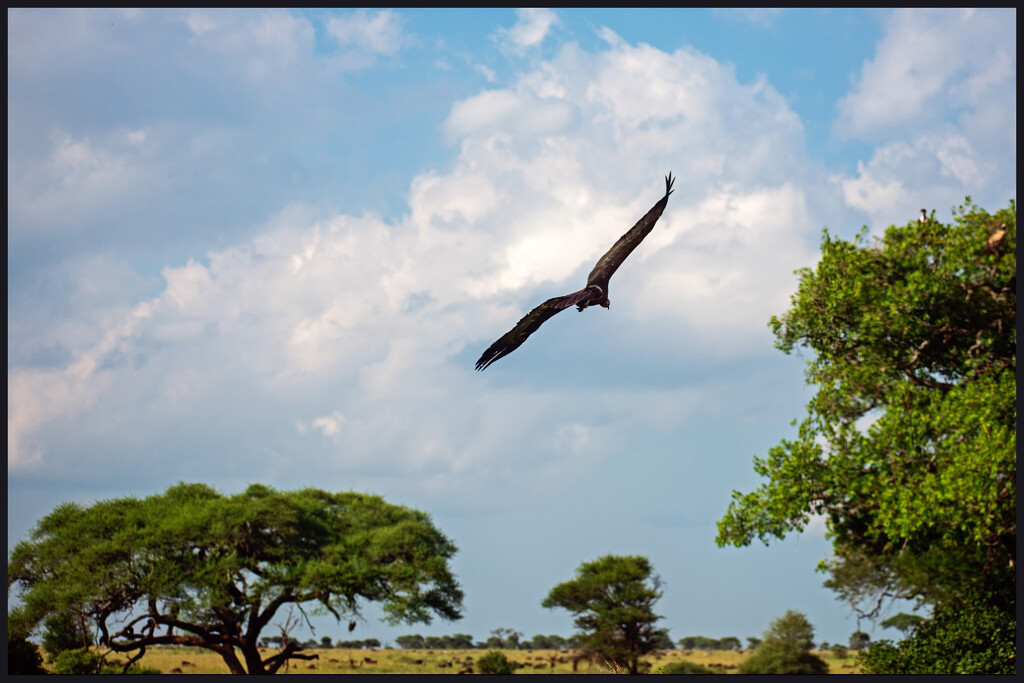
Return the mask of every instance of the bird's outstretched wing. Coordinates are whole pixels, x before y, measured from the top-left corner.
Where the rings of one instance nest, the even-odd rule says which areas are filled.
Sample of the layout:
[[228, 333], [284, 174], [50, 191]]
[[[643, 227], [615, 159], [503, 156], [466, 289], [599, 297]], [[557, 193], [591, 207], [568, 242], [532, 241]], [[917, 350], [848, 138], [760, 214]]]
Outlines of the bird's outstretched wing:
[[627, 257], [651, 231], [665, 209], [675, 179], [670, 172], [666, 177], [666, 194], [652, 208], [603, 255], [592, 270], [588, 277], [588, 285], [597, 284], [607, 292], [609, 279]]
[[568, 295], [551, 298], [536, 307], [516, 324], [514, 328], [500, 338], [487, 349], [476, 363], [476, 370], [482, 370], [497, 360], [507, 355], [516, 349], [534, 332], [545, 322], [559, 312], [579, 303], [601, 295], [588, 287]]
[[670, 172], [666, 178], [666, 192], [663, 198], [657, 202], [639, 222], [617, 241], [607, 253], [603, 255], [589, 275], [587, 286], [583, 289], [568, 295], [549, 299], [535, 308], [518, 322], [516, 326], [488, 348], [476, 363], [476, 370], [483, 370], [492, 363], [515, 350], [546, 321], [562, 310], [577, 304], [581, 310], [591, 305], [598, 304], [607, 307], [608, 280], [623, 261], [653, 228], [666, 207], [674, 180]]

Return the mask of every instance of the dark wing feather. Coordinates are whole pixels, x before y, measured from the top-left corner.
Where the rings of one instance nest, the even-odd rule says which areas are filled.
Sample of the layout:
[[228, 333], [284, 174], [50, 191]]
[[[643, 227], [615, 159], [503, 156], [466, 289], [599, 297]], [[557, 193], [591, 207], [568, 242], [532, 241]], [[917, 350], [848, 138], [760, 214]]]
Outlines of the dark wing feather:
[[607, 293], [607, 286], [611, 276], [618, 268], [625, 259], [650, 232], [666, 208], [669, 195], [671, 194], [674, 179], [670, 173], [666, 178], [666, 194], [649, 211], [602, 256], [588, 276], [588, 285], [597, 284]]
[[517, 323], [514, 328], [500, 338], [484, 352], [476, 364], [476, 370], [482, 370], [497, 360], [509, 354], [517, 348], [546, 321], [563, 310], [584, 301], [599, 296], [593, 291], [586, 288], [577, 292], [567, 295], [550, 299], [537, 306]]

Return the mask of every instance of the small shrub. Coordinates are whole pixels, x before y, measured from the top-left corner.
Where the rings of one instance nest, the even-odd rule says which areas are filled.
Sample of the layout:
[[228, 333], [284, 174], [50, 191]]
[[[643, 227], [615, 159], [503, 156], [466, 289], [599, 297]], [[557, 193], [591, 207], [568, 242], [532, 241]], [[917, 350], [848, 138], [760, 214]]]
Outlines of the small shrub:
[[[97, 652], [81, 648], [72, 650], [66, 650], [58, 655], [54, 661], [54, 674], [77, 674], [81, 675], [102, 674], [121, 674], [124, 662], [113, 660], [106, 660]], [[161, 673], [158, 668], [142, 667], [135, 665], [128, 669], [127, 674], [141, 674], [148, 675]]]
[[660, 669], [657, 673], [666, 674], [716, 674], [721, 672], [713, 670], [692, 662], [683, 660], [669, 664]]
[[85, 675], [101, 673], [102, 659], [99, 654], [81, 648], [62, 651], [54, 660], [54, 674], [81, 674]]
[[501, 652], [496, 650], [491, 650], [477, 660], [476, 664], [481, 673], [486, 674], [510, 674], [514, 672], [516, 668], [514, 663], [509, 661], [505, 655]]
[[758, 650], [740, 666], [738, 673], [743, 674], [828, 674], [828, 666], [821, 658], [807, 651], [801, 652], [788, 652], [784, 650], [768, 649], [763, 647]]
[[848, 649], [844, 646], [840, 644], [835, 644], [830, 648], [831, 654], [835, 657], [840, 659], [848, 657]]

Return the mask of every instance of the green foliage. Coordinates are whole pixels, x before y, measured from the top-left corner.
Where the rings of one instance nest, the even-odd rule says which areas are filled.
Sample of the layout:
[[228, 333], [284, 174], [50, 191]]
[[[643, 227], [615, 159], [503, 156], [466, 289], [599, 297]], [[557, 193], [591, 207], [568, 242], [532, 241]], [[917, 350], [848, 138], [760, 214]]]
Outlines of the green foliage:
[[680, 646], [684, 649], [693, 650], [697, 649], [704, 650], [712, 650], [723, 649], [719, 640], [703, 636], [688, 636], [679, 640]]
[[657, 632], [660, 633], [654, 645], [655, 649], [660, 650], [671, 650], [675, 649], [675, 644], [669, 635], [667, 629], [661, 629]]
[[131, 498], [101, 501], [88, 508], [73, 504], [61, 505], [39, 522], [30, 541], [18, 543], [9, 559], [9, 581], [19, 589], [22, 606], [18, 619], [32, 627], [52, 614], [85, 613], [104, 635], [100, 643], [117, 651], [131, 651], [150, 644], [190, 645], [218, 650], [233, 673], [274, 672], [290, 658], [304, 658], [295, 639], [265, 661], [258, 651], [259, 634], [284, 605], [310, 603], [340, 619], [342, 614], [357, 614], [363, 601], [380, 602], [389, 622], [430, 622], [433, 614], [449, 619], [459, 618], [462, 593], [447, 564], [457, 548], [433, 526], [427, 514], [387, 503], [375, 495], [318, 491], [281, 492], [256, 484], [241, 494], [224, 497], [202, 484], [178, 484], [165, 493], [140, 500]]
[[738, 650], [742, 649], [742, 643], [738, 638], [731, 636], [720, 639], [716, 639], [703, 636], [687, 636], [679, 640], [680, 647], [689, 650]]
[[661, 597], [659, 577], [652, 575], [652, 566], [647, 558], [639, 556], [622, 556], [608, 555], [591, 562], [584, 563], [577, 569], [576, 578], [555, 586], [541, 604], [547, 608], [562, 607], [576, 615], [575, 624], [580, 629], [579, 642], [581, 646], [592, 650], [614, 665], [625, 668], [632, 674], [638, 673], [641, 667], [640, 656], [655, 650], [665, 631], [654, 628], [654, 622], [661, 618], [653, 613], [653, 605]]
[[870, 635], [861, 631], [856, 631], [850, 636], [849, 645], [850, 650], [859, 651], [869, 648], [870, 643]]
[[836, 558], [821, 567], [832, 575], [828, 585], [865, 615], [876, 615], [885, 596], [916, 597], [933, 602], [961, 596], [980, 575], [996, 573], [1012, 583], [1016, 543], [1016, 203], [991, 215], [967, 201], [949, 226], [934, 220], [889, 228], [882, 239], [869, 245], [865, 230], [851, 243], [824, 233], [821, 259], [814, 269], [804, 269], [790, 311], [771, 320], [778, 347], [788, 354], [799, 346], [811, 350], [806, 379], [818, 388], [795, 440], [784, 440], [764, 458], [755, 458], [754, 470], [768, 481], [749, 494], [736, 493], [719, 525], [718, 544], [747, 545], [756, 537], [765, 542], [804, 528], [812, 515], [824, 515]]
[[541, 634], [536, 634], [529, 642], [527, 649], [544, 650], [562, 650], [566, 645], [566, 639], [557, 635], [550, 635], [546, 636]]
[[903, 613], [899, 613], [881, 622], [880, 625], [884, 628], [895, 628], [905, 633], [911, 631], [917, 626], [924, 621], [924, 618], [918, 615]]
[[96, 652], [83, 648], [66, 650], [57, 655], [54, 661], [54, 674], [86, 674], [117, 673], [109, 665], [105, 667], [101, 656]]
[[[381, 644], [379, 640], [375, 638], [370, 638], [367, 639], [335, 641], [332, 647], [339, 649], [371, 649], [381, 647]], [[331, 647], [329, 644], [323, 647]]]
[[425, 646], [425, 641], [422, 635], [416, 634], [409, 635], [404, 635], [396, 638], [396, 642], [402, 649], [423, 649]]
[[738, 638], [731, 636], [720, 639], [720, 649], [725, 650], [742, 650], [742, 642]]
[[996, 588], [975, 587], [964, 598], [937, 605], [932, 617], [916, 626], [910, 636], [896, 645], [888, 641], [879, 641], [867, 652], [861, 655], [864, 673], [887, 674], [1016, 674], [1016, 633], [1015, 590], [1012, 586], [1001, 586]]
[[657, 673], [664, 674], [715, 674], [723, 673], [686, 660], [682, 660], [666, 665], [655, 672]]
[[479, 658], [476, 663], [477, 667], [482, 674], [494, 674], [505, 675], [514, 673], [516, 668], [514, 663], [508, 660], [506, 656], [501, 652], [496, 650], [491, 650]]
[[833, 656], [840, 659], [848, 657], [848, 648], [845, 646], [840, 644], [836, 644], [831, 646], [830, 650]]
[[148, 675], [162, 673], [157, 669], [134, 665], [125, 670], [125, 662], [114, 660], [108, 660], [102, 655], [95, 651], [84, 648], [64, 650], [55, 658], [53, 674], [62, 674], [93, 675], [98, 674], [105, 675], [122, 673]]
[[77, 649], [93, 645], [93, 639], [86, 626], [83, 617], [73, 613], [66, 612], [62, 613], [52, 613], [45, 618], [41, 644], [50, 657], [54, 657], [67, 650]]
[[753, 655], [741, 664], [738, 673], [745, 674], [828, 674], [828, 666], [821, 658], [811, 652], [813, 648], [813, 628], [802, 613], [791, 610], [771, 623], [769, 630], [764, 635], [764, 639]]

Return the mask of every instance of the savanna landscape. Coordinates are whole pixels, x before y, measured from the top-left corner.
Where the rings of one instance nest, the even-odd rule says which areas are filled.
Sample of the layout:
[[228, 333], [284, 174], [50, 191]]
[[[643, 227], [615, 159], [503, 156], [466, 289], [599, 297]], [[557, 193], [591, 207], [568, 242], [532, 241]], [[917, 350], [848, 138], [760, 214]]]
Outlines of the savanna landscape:
[[[315, 648], [303, 653], [317, 655], [319, 659], [311, 661], [294, 661], [279, 673], [292, 674], [433, 674], [481, 673], [474, 664], [487, 650], [457, 650], [353, 649]], [[614, 666], [586, 659], [574, 660], [574, 651], [540, 650], [502, 650], [503, 655], [517, 666], [516, 674], [601, 674], [616, 673]], [[219, 655], [198, 648], [182, 647], [157, 647], [149, 649], [139, 662], [140, 667], [156, 669], [165, 674], [230, 674], [229, 670]], [[720, 673], [736, 673], [739, 666], [749, 655], [751, 651], [707, 651], [674, 650], [655, 652], [641, 660], [650, 664], [649, 672], [657, 672], [660, 668], [678, 661], [690, 661]], [[858, 674], [860, 668], [855, 653], [841, 658], [828, 651], [814, 651], [828, 663], [830, 674]], [[272, 655], [277, 650], [264, 648], [264, 654]]]
[[63, 9], [8, 9], [8, 674], [1016, 674], [1016, 575], [1016, 9], [419, 8]]

